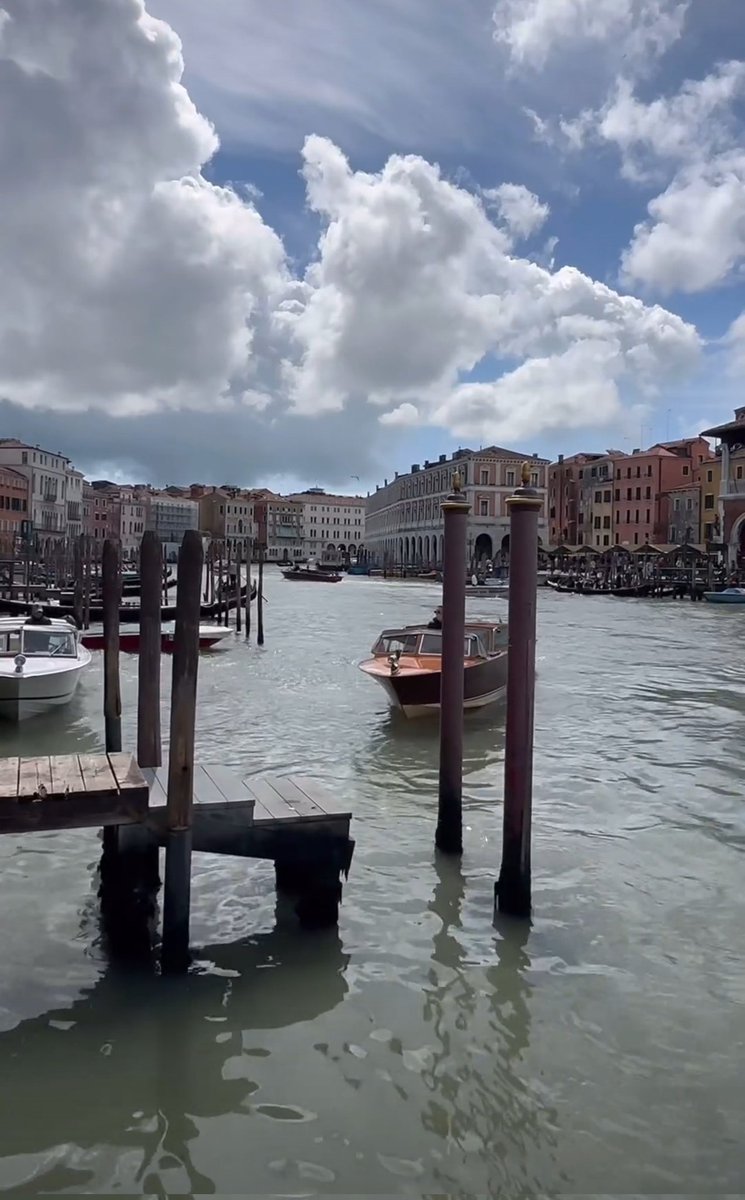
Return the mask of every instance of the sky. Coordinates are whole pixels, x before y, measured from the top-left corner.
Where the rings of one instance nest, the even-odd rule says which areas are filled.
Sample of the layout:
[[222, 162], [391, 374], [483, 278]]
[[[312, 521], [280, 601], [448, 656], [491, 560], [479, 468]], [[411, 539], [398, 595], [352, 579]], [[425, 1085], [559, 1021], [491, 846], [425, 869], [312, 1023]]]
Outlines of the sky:
[[3, 433], [67, 452], [87, 475], [160, 484], [204, 482], [364, 491], [412, 464], [461, 447], [496, 444], [551, 458], [577, 450], [626, 449], [696, 432], [728, 417], [742, 400], [745, 375], [745, 22], [737, 0], [228, 0], [0, 0], [0, 170], [4, 184], [0, 244], [0, 425]]

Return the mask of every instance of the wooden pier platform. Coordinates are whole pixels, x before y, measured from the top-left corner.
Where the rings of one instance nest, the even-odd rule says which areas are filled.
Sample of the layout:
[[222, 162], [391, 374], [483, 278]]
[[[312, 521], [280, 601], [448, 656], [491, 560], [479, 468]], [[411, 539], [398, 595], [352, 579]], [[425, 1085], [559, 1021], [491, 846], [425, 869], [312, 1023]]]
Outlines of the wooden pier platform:
[[[191, 835], [193, 851], [270, 860], [275, 863], [277, 889], [295, 896], [298, 915], [306, 924], [328, 924], [337, 921], [342, 877], [348, 874], [355, 845], [350, 836], [351, 812], [341, 810], [316, 782], [302, 777], [257, 777], [244, 784], [234, 771], [219, 766], [199, 765], [194, 768], [194, 800]], [[0, 835], [83, 828], [122, 827], [117, 843], [124, 855], [166, 845], [169, 829], [167, 815], [168, 764], [158, 768], [140, 768], [130, 753], [0, 759]]]

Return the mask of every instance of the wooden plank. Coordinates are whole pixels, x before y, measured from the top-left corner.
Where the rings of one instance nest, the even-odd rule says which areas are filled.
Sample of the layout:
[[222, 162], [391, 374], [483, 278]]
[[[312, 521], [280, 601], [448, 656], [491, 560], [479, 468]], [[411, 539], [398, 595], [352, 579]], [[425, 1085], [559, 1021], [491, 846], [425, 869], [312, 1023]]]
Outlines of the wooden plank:
[[324, 809], [313, 799], [299, 787], [296, 781], [290, 777], [271, 777], [270, 781], [273, 788], [290, 806], [299, 816], [316, 817], [325, 815]]
[[119, 791], [124, 792], [134, 789], [141, 789], [146, 783], [143, 771], [139, 767], [132, 754], [127, 752], [111, 753], [107, 756]]
[[20, 764], [18, 788], [18, 798], [28, 800], [50, 796], [53, 792], [51, 771], [48, 756], [38, 758], [28, 758], [20, 759]]
[[19, 778], [19, 759], [16, 757], [0, 759], [0, 796], [16, 799], [18, 794]]
[[160, 808], [165, 807], [167, 800], [167, 795], [166, 790], [155, 768], [147, 767], [142, 767], [141, 771], [150, 788], [150, 805], [151, 809], [154, 807]]
[[327, 813], [335, 813], [348, 811], [338, 808], [334, 799], [330, 792], [316, 780], [305, 776], [298, 776], [294, 775], [290, 777], [297, 787], [318, 806], [318, 808]]
[[104, 755], [79, 755], [78, 759], [85, 792], [98, 794], [105, 793], [111, 793], [118, 794], [119, 790], [116, 779], [108, 758]]
[[203, 769], [209, 776], [213, 783], [220, 791], [226, 801], [244, 803], [251, 798], [250, 790], [238, 775], [232, 769], [217, 765], [207, 764]]
[[298, 815], [276, 791], [269, 780], [259, 777], [250, 779], [248, 786], [255, 798], [267, 811], [271, 819], [282, 821], [296, 821], [300, 819]]
[[227, 798], [212, 779], [205, 767], [194, 765], [194, 801], [201, 804], [224, 803]]
[[53, 793], [61, 796], [78, 793], [84, 793], [85, 789], [77, 756], [73, 755], [66, 756], [51, 756], [49, 761], [51, 770]]

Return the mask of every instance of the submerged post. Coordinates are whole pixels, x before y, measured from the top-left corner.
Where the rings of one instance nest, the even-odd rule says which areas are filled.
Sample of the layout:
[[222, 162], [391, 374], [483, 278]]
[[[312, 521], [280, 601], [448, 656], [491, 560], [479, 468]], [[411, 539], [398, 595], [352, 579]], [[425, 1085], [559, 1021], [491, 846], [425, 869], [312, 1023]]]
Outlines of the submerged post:
[[438, 816], [435, 843], [438, 849], [453, 854], [462, 852], [462, 789], [464, 669], [465, 584], [467, 527], [470, 505], [461, 490], [461, 476], [456, 470], [453, 480], [453, 492], [442, 505], [444, 521], [441, 687], [440, 706], [440, 746]]
[[507, 501], [510, 512], [509, 593], [509, 641], [504, 788], [503, 841], [500, 875], [495, 888], [495, 910], [517, 917], [529, 917], [531, 912], [531, 838], [535, 671], [536, 606], [538, 542], [538, 517], [543, 505], [543, 497], [530, 485], [530, 464], [523, 464], [521, 485]]
[[107, 753], [121, 752], [122, 747], [120, 678], [119, 671], [119, 612], [121, 596], [121, 576], [118, 544], [108, 539], [104, 542], [102, 564], [102, 591], [104, 658], [104, 701], [105, 743]]
[[159, 767], [162, 761], [160, 707], [161, 653], [161, 621], [160, 592], [162, 572], [162, 555], [160, 537], [153, 531], [147, 531], [143, 534], [140, 553], [140, 609], [138, 683], [137, 754], [139, 766]]
[[163, 968], [173, 972], [187, 970], [189, 956], [189, 934], [196, 695], [199, 654], [200, 593], [203, 564], [203, 548], [200, 533], [190, 529], [184, 536], [178, 558], [177, 609], [173, 655], [167, 807], [167, 828], [163, 922]]
[[264, 550], [262, 545], [259, 549], [257, 593], [257, 645], [264, 645], [263, 612], [263, 580]]

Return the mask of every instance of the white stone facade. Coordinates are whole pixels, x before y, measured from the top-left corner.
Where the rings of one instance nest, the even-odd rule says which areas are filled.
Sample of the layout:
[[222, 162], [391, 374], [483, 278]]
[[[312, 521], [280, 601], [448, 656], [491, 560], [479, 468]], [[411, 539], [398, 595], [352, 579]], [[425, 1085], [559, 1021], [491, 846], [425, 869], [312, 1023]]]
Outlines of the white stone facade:
[[344, 560], [356, 560], [363, 546], [366, 503], [364, 497], [334, 495], [328, 494], [321, 489], [311, 489], [305, 492], [292, 495], [289, 499], [302, 505], [302, 549], [304, 558], [331, 561]]
[[494, 561], [506, 556], [509, 546], [509, 512], [506, 501], [520, 483], [522, 463], [530, 463], [530, 482], [544, 497], [544, 508], [539, 517], [539, 535], [542, 544], [546, 544], [546, 523], [545, 504], [548, 460], [496, 447], [491, 447], [479, 451], [459, 450], [450, 458], [443, 454], [436, 462], [413, 465], [411, 471], [386, 482], [367, 498], [364, 543], [369, 560], [380, 566], [433, 568], [441, 566], [443, 547], [443, 520], [441, 505], [452, 489], [455, 470], [460, 472], [463, 492], [471, 507], [468, 521], [467, 562]]

